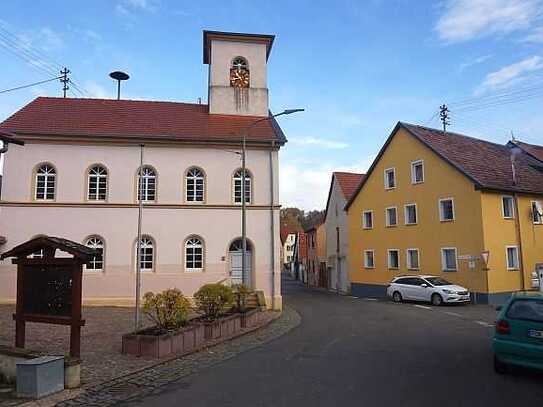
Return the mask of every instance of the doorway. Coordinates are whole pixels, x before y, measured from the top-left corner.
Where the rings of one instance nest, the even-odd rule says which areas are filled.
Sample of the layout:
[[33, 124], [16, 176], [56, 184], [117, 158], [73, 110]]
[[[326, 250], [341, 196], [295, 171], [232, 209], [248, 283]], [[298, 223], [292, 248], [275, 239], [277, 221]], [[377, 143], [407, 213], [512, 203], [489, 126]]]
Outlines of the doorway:
[[251, 243], [246, 239], [246, 268], [245, 266], [246, 275], [242, 276], [242, 239], [237, 239], [229, 246], [229, 255], [230, 273], [232, 284], [243, 284], [251, 288], [252, 280], [251, 278], [252, 274], [252, 258], [253, 252]]

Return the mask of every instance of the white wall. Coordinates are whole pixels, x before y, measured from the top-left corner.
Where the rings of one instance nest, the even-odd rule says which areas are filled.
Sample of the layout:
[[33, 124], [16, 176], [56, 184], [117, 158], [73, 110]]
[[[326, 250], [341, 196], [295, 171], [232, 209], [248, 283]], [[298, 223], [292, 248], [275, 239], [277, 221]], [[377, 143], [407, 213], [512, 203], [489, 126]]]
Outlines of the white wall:
[[[139, 163], [139, 146], [84, 145], [60, 145], [28, 143], [24, 148], [10, 150], [5, 162], [3, 192], [0, 216], [0, 234], [7, 237], [8, 243], [0, 248], [2, 252], [39, 234], [54, 235], [81, 242], [90, 235], [97, 234], [105, 239], [105, 268], [103, 272], [84, 272], [84, 294], [86, 298], [123, 298], [132, 296], [134, 280], [134, 246], [137, 234], [136, 176]], [[160, 290], [176, 286], [189, 296], [204, 283], [217, 281], [229, 277], [228, 246], [231, 241], [241, 236], [241, 207], [232, 203], [232, 174], [240, 165], [238, 155], [222, 150], [209, 148], [165, 147], [145, 147], [144, 163], [154, 166], [158, 174], [158, 190], [157, 203], [146, 205], [143, 214], [143, 234], [149, 234], [156, 242], [155, 272], [143, 275], [143, 290]], [[254, 287], [263, 290], [270, 301], [272, 293], [271, 241], [269, 151], [249, 150], [246, 165], [253, 175], [253, 204], [249, 206], [247, 217], [248, 238], [254, 245]], [[41, 162], [49, 162], [57, 168], [57, 197], [54, 203], [33, 202], [32, 180], [34, 167]], [[90, 165], [98, 163], [108, 167], [109, 195], [107, 203], [86, 203], [86, 171]], [[184, 172], [193, 164], [205, 170], [207, 199], [205, 204], [184, 204]], [[200, 236], [205, 242], [205, 269], [200, 273], [184, 272], [182, 259], [184, 239], [193, 234]], [[11, 299], [15, 297], [15, 268], [7, 260], [0, 264], [0, 299]], [[279, 274], [280, 263], [279, 212], [278, 208], [274, 211], [275, 223], [275, 249], [276, 295], [280, 301]], [[275, 205], [278, 201], [277, 152], [273, 152]]]
[[[336, 290], [339, 282], [339, 290], [346, 293], [350, 291], [350, 283], [347, 256], [348, 254], [348, 240], [347, 215], [344, 209], [346, 202], [345, 198], [335, 177], [334, 177], [327, 215], [325, 220], [326, 238], [326, 248], [327, 264], [331, 269], [331, 288]], [[339, 228], [340, 241], [339, 254], [337, 253], [336, 228]], [[340, 271], [339, 276], [337, 275], [338, 267]]]

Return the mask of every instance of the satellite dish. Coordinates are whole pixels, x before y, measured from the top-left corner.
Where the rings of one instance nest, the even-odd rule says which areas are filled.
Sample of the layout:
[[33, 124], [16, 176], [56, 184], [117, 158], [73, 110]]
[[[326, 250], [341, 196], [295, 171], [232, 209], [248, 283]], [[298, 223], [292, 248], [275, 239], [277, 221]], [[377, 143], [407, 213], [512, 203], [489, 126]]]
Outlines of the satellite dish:
[[129, 80], [130, 76], [126, 73], [121, 71], [114, 71], [109, 74], [109, 75], [112, 79], [117, 80], [117, 100], [120, 100], [120, 85], [121, 81]]

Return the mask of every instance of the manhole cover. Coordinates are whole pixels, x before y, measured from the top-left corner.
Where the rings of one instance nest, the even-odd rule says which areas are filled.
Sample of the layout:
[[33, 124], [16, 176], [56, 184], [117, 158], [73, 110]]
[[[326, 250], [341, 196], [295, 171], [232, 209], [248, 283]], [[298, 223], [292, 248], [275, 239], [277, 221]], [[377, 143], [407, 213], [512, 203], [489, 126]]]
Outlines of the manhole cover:
[[124, 382], [126, 383], [120, 383], [107, 388], [106, 391], [111, 394], [115, 396], [117, 396], [129, 394], [137, 392], [142, 387], [135, 384]]

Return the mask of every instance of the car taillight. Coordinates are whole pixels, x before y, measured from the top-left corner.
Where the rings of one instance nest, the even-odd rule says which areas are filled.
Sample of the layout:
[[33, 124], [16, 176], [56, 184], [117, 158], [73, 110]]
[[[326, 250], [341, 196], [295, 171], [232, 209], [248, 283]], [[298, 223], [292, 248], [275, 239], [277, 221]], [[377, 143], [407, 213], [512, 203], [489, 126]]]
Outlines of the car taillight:
[[497, 321], [495, 329], [497, 334], [510, 334], [510, 326], [508, 322], [504, 320], [501, 320]]

